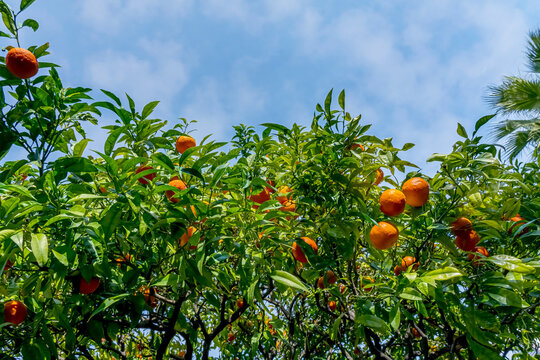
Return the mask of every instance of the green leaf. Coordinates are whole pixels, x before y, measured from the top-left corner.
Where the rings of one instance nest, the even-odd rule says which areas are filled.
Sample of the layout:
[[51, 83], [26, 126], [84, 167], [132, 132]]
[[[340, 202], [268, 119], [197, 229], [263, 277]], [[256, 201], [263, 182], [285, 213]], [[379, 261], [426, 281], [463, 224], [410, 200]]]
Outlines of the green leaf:
[[457, 133], [457, 134], [464, 138], [468, 138], [468, 136], [464, 127], [459, 123], [458, 122]]
[[1, 230], [0, 231], [0, 243], [2, 243], [7, 239], [11, 237], [17, 233], [21, 231], [21, 230], [3, 229]]
[[80, 157], [66, 157], [56, 160], [54, 164], [56, 170], [67, 172], [76, 173], [92, 172], [93, 173], [98, 172], [97, 168], [95, 167], [89, 159]]
[[36, 20], [32, 19], [26, 19], [23, 23], [22, 25], [25, 26], [29, 27], [33, 29], [33, 31], [37, 31], [38, 27], [39, 29], [39, 24]]
[[183, 168], [182, 167], [181, 172], [186, 173], [190, 175], [198, 178], [202, 181], [204, 182], [204, 178], [201, 173], [197, 170], [193, 168]]
[[328, 115], [329, 114], [331, 113], [331, 107], [332, 95], [333, 89], [331, 89], [327, 95], [325, 99], [324, 106], [325, 111]]
[[0, 184], [0, 192], [3, 192], [5, 189], [7, 192], [11, 191], [16, 192], [22, 195], [35, 200], [34, 196], [30, 193], [30, 191], [23, 186], [19, 185], [10, 185]]
[[475, 125], [475, 129], [472, 136], [474, 137], [478, 130], [491, 119], [496, 116], [496, 114], [492, 114], [492, 115], [483, 116], [478, 120], [477, 121]]
[[426, 273], [421, 277], [426, 281], [433, 280], [442, 281], [454, 278], [463, 276], [463, 275], [458, 269], [451, 267], [447, 267], [435, 270]]
[[290, 133], [290, 130], [286, 127], [282, 125], [273, 123], [264, 123], [259, 125], [264, 126], [270, 129], [275, 130], [282, 133], [286, 134]]
[[114, 304], [127, 297], [132, 296], [131, 294], [122, 294], [109, 298], [107, 298], [91, 315], [89, 319], [89, 320], [93, 318], [96, 315]]
[[307, 287], [295, 276], [294, 275], [284, 271], [279, 270], [275, 270], [270, 276], [271, 278], [277, 282], [290, 287], [293, 288], [303, 291], [307, 292], [309, 291]]
[[394, 305], [394, 306], [390, 312], [389, 317], [390, 322], [390, 326], [396, 331], [399, 329], [401, 317], [400, 307], [400, 303], [399, 302]]
[[105, 240], [108, 240], [116, 228], [120, 223], [123, 210], [121, 203], [114, 203], [109, 209], [105, 215], [101, 220], [100, 223], [103, 229]]
[[[121, 107], [121, 101], [116, 95], [109, 91], [102, 89], [101, 90], [102, 92], [109, 97], [120, 107]], [[114, 106], [112, 110], [111, 108], [110, 110], [115, 111]]]
[[65, 266], [67, 267], [69, 264], [69, 262], [66, 255], [64, 254], [58, 253], [57, 251], [53, 250], [52, 251], [52, 252], [56, 259]]
[[398, 296], [404, 299], [411, 300], [422, 301], [423, 299], [421, 293], [416, 290], [417, 289], [412, 288], [408, 287], [410, 288], [405, 288], [401, 294]]
[[331, 340], [335, 340], [338, 338], [339, 334], [339, 330], [343, 316], [344, 316], [344, 314], [340, 314], [333, 324], [331, 334], [330, 333]]
[[408, 143], [404, 144], [404, 145], [402, 149], [402, 151], [406, 151], [414, 147], [416, 145], [413, 143]]
[[437, 161], [441, 162], [446, 160], [447, 156], [448, 155], [437, 153], [434, 154], [428, 157], [426, 161], [429, 162]]
[[73, 156], [75, 157], [81, 157], [88, 143], [89, 142], [93, 140], [87, 139], [81, 139], [80, 141], [76, 143], [73, 147]]
[[374, 330], [385, 333], [389, 330], [387, 325], [385, 321], [384, 321], [380, 318], [374, 315], [363, 315], [356, 317], [356, 322], [357, 322], [362, 325], [366, 326]]
[[504, 269], [515, 272], [522, 273], [534, 273], [535, 271], [534, 267], [522, 263], [520, 259], [507, 255], [496, 255], [485, 258], [486, 261], [489, 261], [498, 266]]
[[510, 290], [505, 289], [500, 287], [489, 287], [486, 291], [487, 295], [504, 306], [511, 306], [519, 308], [524, 308], [530, 305], [522, 299], [518, 294]]
[[145, 105], [142, 112], [142, 119], [146, 119], [153, 111], [155, 107], [159, 104], [159, 101], [154, 101]]
[[8, 30], [14, 35], [16, 34], [16, 27], [11, 11], [4, 11], [4, 9], [2, 6], [2, 18], [5, 25]]
[[162, 153], [158, 152], [156, 152], [151, 156], [154, 161], [155, 161], [170, 171], [174, 172], [175, 168], [173, 162], [171, 161], [169, 157]]
[[20, 7], [20, 11], [22, 11], [29, 7], [35, 0], [21, 0]]
[[47, 263], [48, 257], [48, 240], [46, 235], [41, 233], [35, 234], [33, 232], [32, 237], [31, 244], [31, 249], [38, 263], [38, 265], [43, 266]]
[[339, 105], [344, 111], [345, 109], [345, 90], [343, 89], [339, 95], [338, 100]]
[[180, 280], [179, 276], [176, 274], [169, 274], [152, 284], [152, 286], [172, 286], [178, 284]]
[[475, 341], [467, 335], [467, 341], [469, 345], [470, 343], [471, 349], [476, 357], [480, 360], [504, 360], [504, 359], [490, 348], [484, 346]]

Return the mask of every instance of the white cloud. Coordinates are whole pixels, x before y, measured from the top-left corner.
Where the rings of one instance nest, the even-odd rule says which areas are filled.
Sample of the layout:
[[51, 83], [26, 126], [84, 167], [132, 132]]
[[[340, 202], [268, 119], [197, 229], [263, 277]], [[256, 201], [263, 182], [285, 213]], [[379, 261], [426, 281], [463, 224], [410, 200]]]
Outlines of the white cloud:
[[92, 87], [104, 89], [112, 91], [121, 97], [125, 91], [132, 97], [140, 108], [148, 102], [156, 100], [162, 101], [157, 110], [170, 110], [173, 100], [180, 92], [188, 81], [188, 57], [184, 54], [181, 46], [170, 41], [161, 42], [146, 40], [141, 40], [139, 45], [137, 54], [125, 51], [117, 51], [110, 49], [106, 49], [95, 54], [90, 58], [86, 60], [87, 77]]
[[201, 138], [213, 133], [213, 139], [220, 140], [230, 140], [233, 125], [260, 123], [251, 116], [262, 111], [266, 104], [266, 94], [261, 88], [256, 86], [245, 77], [240, 74], [235, 74], [227, 81], [219, 83], [216, 79], [208, 78], [204, 79], [194, 86], [192, 91], [188, 98], [188, 104], [182, 111], [184, 116], [197, 120], [195, 137]]
[[192, 0], [157, 1], [139, 0], [83, 0], [80, 5], [80, 15], [83, 22], [94, 30], [100, 33], [107, 32], [108, 34], [120, 33], [121, 30], [128, 25], [146, 23], [151, 22], [153, 18], [166, 19], [182, 17], [188, 15], [192, 6]]

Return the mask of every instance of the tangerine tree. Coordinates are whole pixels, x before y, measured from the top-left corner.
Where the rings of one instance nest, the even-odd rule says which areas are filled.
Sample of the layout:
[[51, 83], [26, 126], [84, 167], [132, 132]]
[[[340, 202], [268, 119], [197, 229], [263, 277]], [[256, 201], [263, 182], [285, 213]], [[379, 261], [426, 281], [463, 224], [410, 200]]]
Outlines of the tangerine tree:
[[[440, 169], [430, 177], [401, 155], [415, 146], [411, 142], [396, 148], [391, 138], [381, 139], [368, 133], [370, 126], [346, 111], [344, 90], [335, 98], [331, 90], [322, 105], [318, 104], [310, 126], [264, 123], [259, 130], [240, 124], [230, 144], [189, 135], [192, 123], [183, 119], [174, 125], [152, 117], [157, 100], [139, 108], [128, 95], [124, 101], [108, 90], [95, 95], [90, 89], [64, 87], [53, 64], [41, 61], [49, 46], [28, 46], [41, 70], [28, 79], [11, 70], [2, 57], [0, 102], [2, 157], [14, 147], [27, 151], [27, 158], [2, 162], [0, 170], [0, 297], [5, 309], [0, 318], [0, 350], [6, 359], [144, 358], [305, 359], [377, 359], [534, 358], [539, 336], [539, 237], [540, 199], [538, 162], [506, 166], [496, 145], [484, 143], [477, 132], [490, 118], [481, 118], [470, 137], [459, 123], [458, 134], [462, 137], [448, 154], [435, 154], [427, 160], [440, 163]], [[0, 0], [8, 40], [20, 47], [19, 32], [25, 25], [37, 30], [36, 20], [16, 21], [33, 1], [23, 0], [16, 12]], [[103, 149], [87, 151], [88, 138], [81, 123], [96, 127], [104, 111], [115, 116], [115, 124], [102, 127], [108, 133]]]

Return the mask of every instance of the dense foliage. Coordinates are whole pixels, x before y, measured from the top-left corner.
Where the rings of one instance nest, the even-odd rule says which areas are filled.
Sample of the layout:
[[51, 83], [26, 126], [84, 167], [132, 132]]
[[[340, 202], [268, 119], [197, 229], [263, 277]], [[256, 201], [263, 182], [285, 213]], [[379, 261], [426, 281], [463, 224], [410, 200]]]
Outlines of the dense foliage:
[[[15, 149], [26, 149], [27, 158], [0, 164], [0, 302], [21, 301], [28, 311], [19, 325], [5, 321], [0, 313], [0, 358], [51, 359], [214, 358], [235, 359], [409, 359], [500, 358], [535, 359], [540, 335], [540, 256], [539, 252], [540, 176], [538, 161], [510, 166], [502, 162], [499, 147], [484, 142], [477, 132], [491, 117], [479, 119], [471, 136], [458, 123], [458, 134], [462, 137], [448, 154], [435, 154], [427, 160], [440, 163], [440, 169], [432, 178], [417, 171], [405, 172], [418, 167], [401, 158], [414, 144], [395, 147], [391, 140], [368, 135], [370, 126], [345, 111], [345, 92], [341, 92], [334, 107], [332, 91], [317, 109], [310, 127], [261, 124], [262, 132], [240, 124], [230, 144], [198, 139], [197, 145], [179, 153], [174, 143], [180, 135], [187, 135], [191, 123], [184, 120], [173, 126], [151, 116], [157, 101], [140, 108], [128, 97], [125, 104], [113, 93], [101, 90], [108, 100], [93, 102], [91, 89], [64, 87], [53, 64], [40, 61], [47, 53], [48, 44], [29, 48], [40, 62], [39, 76], [22, 81], [0, 64], [0, 104], [2, 157]], [[406, 206], [404, 213], [390, 217], [379, 210], [379, 197], [385, 189], [401, 189], [401, 175], [426, 179], [430, 187], [429, 201], [422, 207]], [[490, 256], [475, 255], [457, 248], [451, 225], [459, 216], [468, 218]], [[380, 221], [390, 222], [399, 229], [399, 242], [387, 250], [377, 250], [370, 242], [370, 230]], [[103, 111], [115, 115], [116, 124], [103, 127], [108, 134], [103, 150], [89, 151], [85, 128], [96, 126]], [[0, 7], [8, 32], [0, 34], [18, 43], [17, 13], [0, 0]], [[293, 254], [293, 243], [308, 259], [304, 264]], [[37, 21], [28, 19], [22, 25], [38, 29]], [[318, 245], [315, 250], [300, 238], [310, 238]], [[378, 168], [387, 176], [376, 186]], [[172, 179], [182, 180], [186, 188], [173, 186]], [[401, 268], [404, 256], [415, 258]], [[22, 0], [21, 11], [34, 1]]]

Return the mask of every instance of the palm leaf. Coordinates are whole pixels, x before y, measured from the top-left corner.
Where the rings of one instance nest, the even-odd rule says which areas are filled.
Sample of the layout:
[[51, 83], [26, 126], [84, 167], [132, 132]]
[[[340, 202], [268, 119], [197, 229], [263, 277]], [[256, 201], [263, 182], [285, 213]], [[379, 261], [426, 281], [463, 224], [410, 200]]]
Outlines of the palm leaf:
[[507, 113], [519, 113], [532, 112], [534, 117], [540, 114], [540, 81], [536, 80], [531, 80], [515, 77], [505, 77], [502, 84], [499, 86], [490, 87], [490, 91], [487, 100], [498, 112]]
[[529, 62], [529, 66], [530, 70], [536, 73], [540, 73], [540, 29], [536, 29], [538, 30], [533, 31], [529, 34], [529, 38], [527, 50], [527, 55]]

